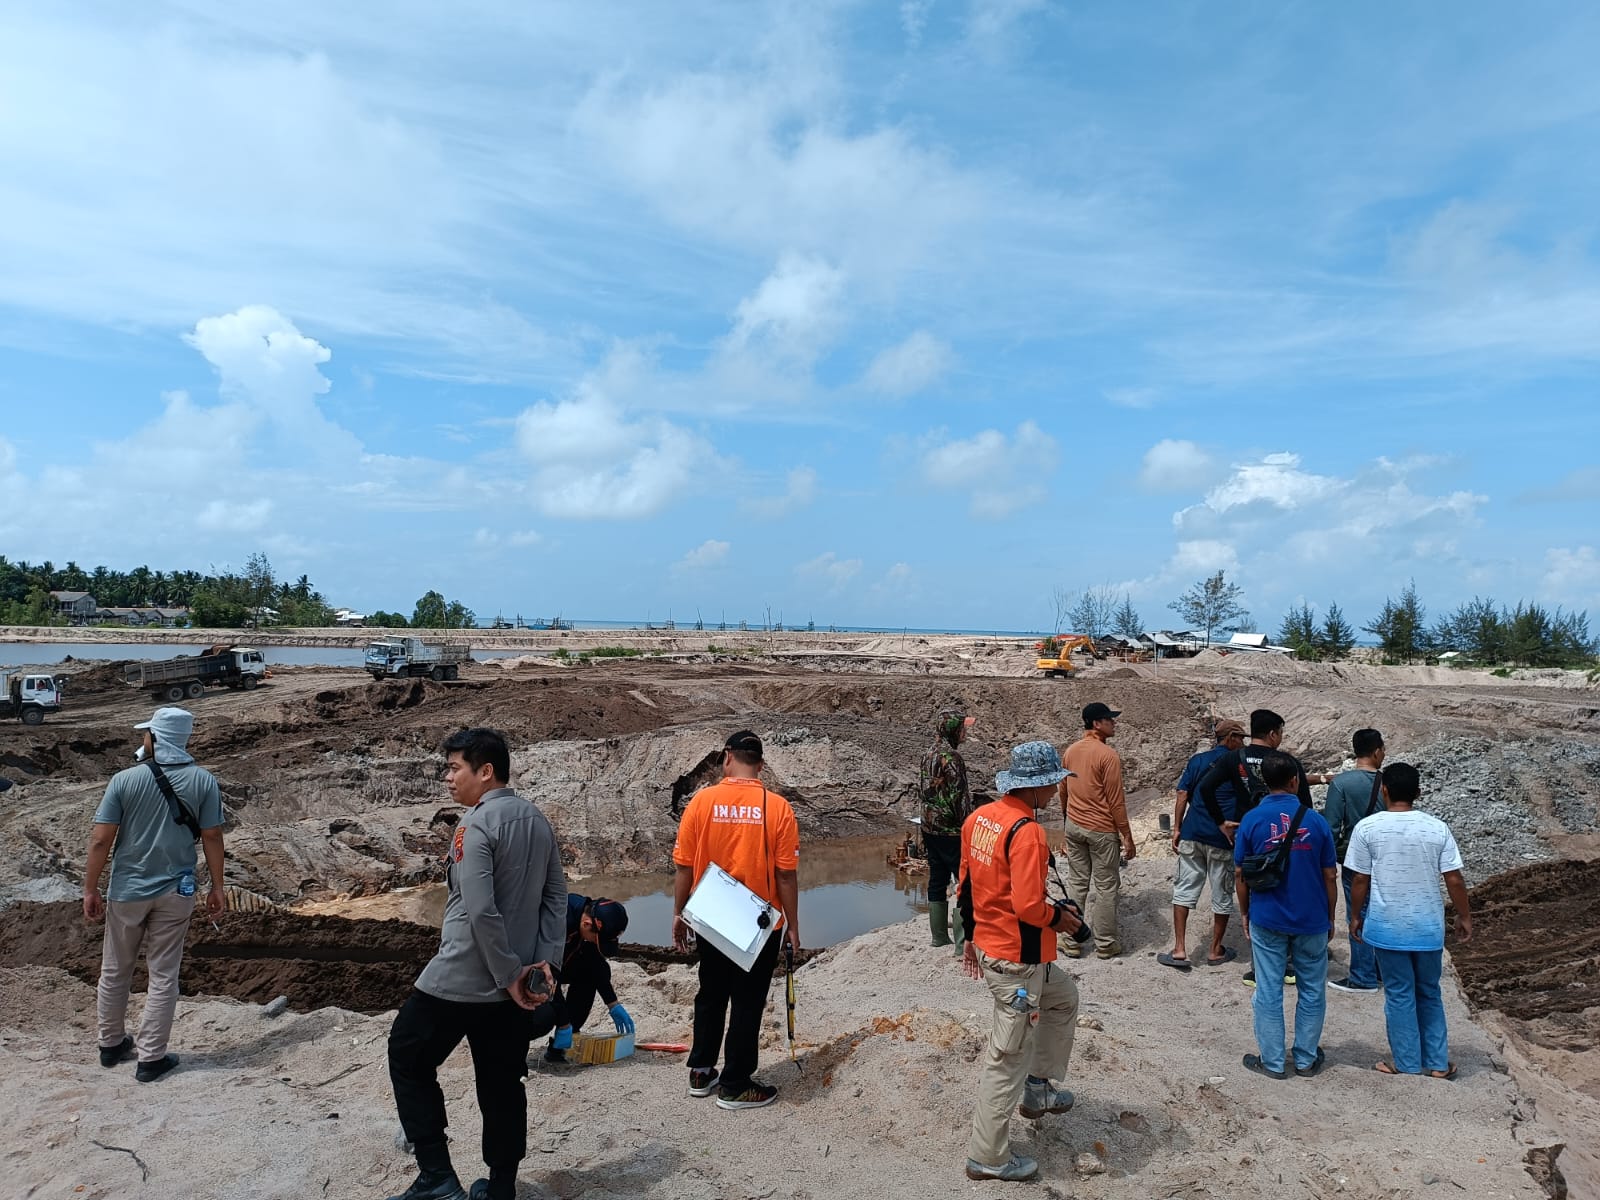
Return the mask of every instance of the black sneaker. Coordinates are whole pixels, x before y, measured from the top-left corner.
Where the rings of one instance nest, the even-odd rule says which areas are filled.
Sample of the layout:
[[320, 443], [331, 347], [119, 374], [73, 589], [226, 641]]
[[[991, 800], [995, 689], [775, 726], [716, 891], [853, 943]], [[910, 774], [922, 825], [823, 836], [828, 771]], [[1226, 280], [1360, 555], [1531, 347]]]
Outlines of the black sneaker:
[[691, 1069], [688, 1094], [692, 1097], [701, 1098], [711, 1095], [717, 1087], [719, 1080], [719, 1071], [715, 1068], [706, 1068], [702, 1069]]
[[130, 1036], [126, 1036], [117, 1046], [99, 1048], [99, 1057], [100, 1065], [105, 1068], [111, 1068], [134, 1058], [133, 1040]]
[[169, 1053], [160, 1059], [148, 1062], [140, 1061], [136, 1069], [136, 1080], [141, 1083], [153, 1082], [159, 1079], [179, 1065], [179, 1056]]
[[389, 1198], [389, 1200], [468, 1200], [453, 1170], [446, 1169], [442, 1171], [423, 1171], [404, 1193]]
[[1329, 980], [1327, 986], [1333, 989], [1347, 992], [1364, 993], [1375, 992], [1381, 990], [1379, 985], [1361, 985], [1353, 982], [1347, 977], [1336, 980]]
[[545, 1062], [552, 1064], [566, 1065], [568, 1063], [567, 1052], [563, 1049], [556, 1048], [552, 1045], [547, 1047], [544, 1053], [544, 1058]]
[[718, 1107], [731, 1110], [752, 1109], [768, 1106], [776, 1100], [779, 1091], [776, 1087], [753, 1081], [739, 1093], [731, 1093], [726, 1088], [722, 1089], [716, 1102]]

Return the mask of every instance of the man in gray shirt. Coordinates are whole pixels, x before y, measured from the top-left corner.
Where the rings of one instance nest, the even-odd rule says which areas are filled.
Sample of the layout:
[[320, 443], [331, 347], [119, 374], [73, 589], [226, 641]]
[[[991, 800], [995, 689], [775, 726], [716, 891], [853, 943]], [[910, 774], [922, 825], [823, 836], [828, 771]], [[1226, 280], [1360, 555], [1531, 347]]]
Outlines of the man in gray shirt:
[[530, 1042], [538, 1033], [533, 1013], [555, 991], [550, 962], [559, 962], [566, 935], [567, 893], [557, 844], [550, 823], [534, 805], [509, 788], [510, 753], [501, 733], [482, 728], [464, 730], [445, 740], [446, 785], [456, 803], [465, 806], [446, 855], [448, 890], [439, 950], [424, 969], [396, 1017], [388, 1042], [389, 1071], [402, 1127], [416, 1154], [420, 1175], [397, 1200], [462, 1200], [466, 1196], [454, 1171], [446, 1142], [446, 1110], [436, 1071], [465, 1037], [470, 1045], [482, 1121], [482, 1151], [490, 1176], [471, 1185], [470, 1200], [513, 1200], [517, 1168], [526, 1151], [526, 1095], [523, 1079]]
[[[194, 717], [182, 708], [164, 707], [135, 728], [144, 734], [138, 764], [113, 776], [93, 817], [83, 884], [83, 909], [86, 921], [105, 921], [102, 967], [97, 990], [98, 1041], [102, 1066], [110, 1068], [137, 1055], [136, 1080], [151, 1083], [177, 1066], [179, 1056], [166, 1052], [177, 1001], [184, 941], [195, 902], [196, 839], [203, 843], [210, 883], [206, 906], [213, 919], [224, 911], [222, 805], [216, 778], [197, 765], [187, 749]], [[125, 1021], [133, 972], [142, 947], [148, 971], [147, 997], [137, 1038], [126, 1035]], [[112, 870], [103, 901], [98, 887], [109, 856]], [[163, 792], [163, 783], [173, 790], [171, 799]]]
[[[1379, 774], [1386, 752], [1381, 734], [1373, 729], [1359, 729], [1353, 735], [1352, 746], [1356, 761], [1354, 769], [1337, 774], [1329, 786], [1324, 814], [1334, 834], [1337, 855], [1340, 861], [1348, 924], [1356, 915], [1351, 906], [1354, 871], [1343, 865], [1354, 829], [1365, 817], [1384, 810]], [[1337, 990], [1352, 992], [1376, 992], [1380, 985], [1376, 955], [1372, 948], [1353, 935], [1349, 939], [1349, 971], [1344, 977], [1329, 980], [1328, 986]]]

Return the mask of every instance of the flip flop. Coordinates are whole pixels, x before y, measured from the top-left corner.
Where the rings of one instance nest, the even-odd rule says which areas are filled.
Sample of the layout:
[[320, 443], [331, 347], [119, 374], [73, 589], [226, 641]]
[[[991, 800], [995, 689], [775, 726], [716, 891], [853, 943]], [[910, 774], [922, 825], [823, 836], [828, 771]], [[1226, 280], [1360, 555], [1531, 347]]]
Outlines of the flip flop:
[[1287, 1071], [1275, 1072], [1265, 1067], [1258, 1054], [1245, 1054], [1242, 1060], [1243, 1066], [1248, 1070], [1275, 1080], [1284, 1080], [1288, 1078]]
[[1458, 1065], [1454, 1063], [1449, 1063], [1446, 1070], [1442, 1072], [1437, 1071], [1428, 1073], [1431, 1078], [1443, 1080], [1453, 1080], [1457, 1077], [1458, 1071]]
[[1162, 965], [1184, 972], [1191, 970], [1193, 964], [1186, 958], [1177, 958], [1169, 952], [1163, 952], [1157, 955], [1157, 961]]
[[1374, 1067], [1374, 1070], [1380, 1073], [1393, 1076], [1397, 1076], [1401, 1073], [1396, 1070], [1389, 1062], [1380, 1060]]
[[1216, 957], [1208, 957], [1206, 961], [1208, 966], [1219, 966], [1235, 960], [1237, 957], [1237, 951], [1232, 947], [1224, 947], [1223, 955]]

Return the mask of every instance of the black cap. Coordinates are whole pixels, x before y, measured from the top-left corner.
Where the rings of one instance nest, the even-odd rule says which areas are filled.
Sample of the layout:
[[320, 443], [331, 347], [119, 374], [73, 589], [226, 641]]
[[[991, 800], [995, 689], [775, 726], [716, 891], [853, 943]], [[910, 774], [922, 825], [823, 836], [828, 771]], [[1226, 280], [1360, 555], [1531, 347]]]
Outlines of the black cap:
[[759, 761], [763, 761], [763, 747], [760, 738], [752, 730], [742, 730], [730, 735], [725, 744], [725, 750], [734, 751], [746, 757]]
[[1106, 719], [1115, 719], [1121, 715], [1119, 710], [1114, 710], [1102, 702], [1093, 702], [1083, 708], [1082, 713], [1083, 724], [1085, 729], [1092, 728], [1095, 722]]
[[591, 915], [598, 927], [602, 953], [609, 957], [615, 955], [619, 948], [619, 936], [628, 928], [628, 916], [624, 905], [619, 901], [603, 898], [593, 901], [591, 908]]

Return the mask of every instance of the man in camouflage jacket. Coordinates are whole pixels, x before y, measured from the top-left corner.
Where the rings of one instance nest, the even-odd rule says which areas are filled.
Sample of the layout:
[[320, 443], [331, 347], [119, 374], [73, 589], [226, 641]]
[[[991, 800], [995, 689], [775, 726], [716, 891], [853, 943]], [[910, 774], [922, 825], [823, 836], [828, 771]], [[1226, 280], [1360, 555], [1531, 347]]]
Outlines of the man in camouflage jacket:
[[[950, 709], [940, 712], [937, 723], [938, 740], [922, 762], [919, 785], [922, 802], [922, 835], [930, 872], [928, 890], [930, 928], [934, 947], [951, 945], [948, 894], [949, 883], [959, 872], [961, 827], [973, 808], [965, 763], [958, 749], [974, 720], [958, 710]], [[957, 955], [961, 954], [962, 925], [958, 914], [953, 926]]]

